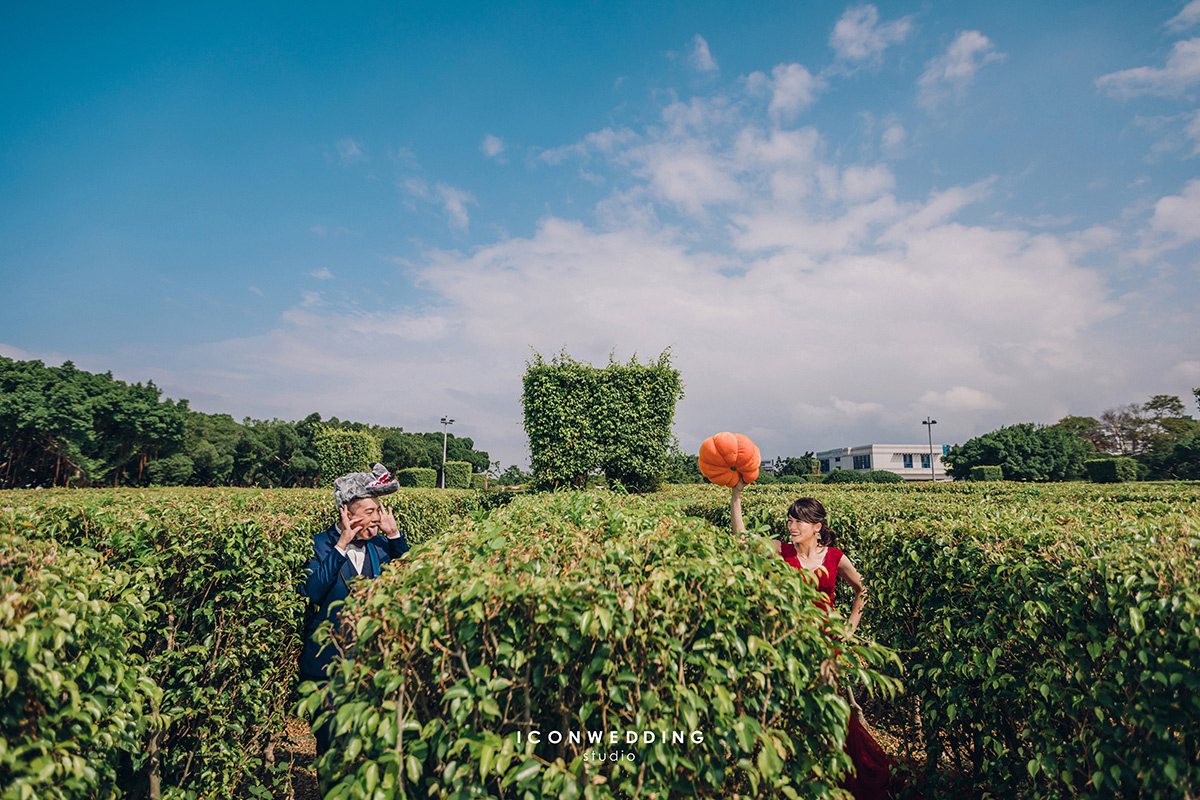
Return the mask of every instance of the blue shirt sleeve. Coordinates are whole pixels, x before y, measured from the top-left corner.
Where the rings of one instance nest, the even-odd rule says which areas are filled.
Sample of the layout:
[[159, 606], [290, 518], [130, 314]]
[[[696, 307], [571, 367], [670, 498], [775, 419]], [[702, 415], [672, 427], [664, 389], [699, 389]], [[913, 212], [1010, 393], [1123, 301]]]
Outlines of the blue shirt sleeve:
[[314, 555], [308, 564], [306, 570], [306, 581], [301, 590], [301, 594], [319, 605], [338, 579], [340, 571], [348, 557], [340, 553], [328, 540], [327, 531], [314, 537], [313, 543]]

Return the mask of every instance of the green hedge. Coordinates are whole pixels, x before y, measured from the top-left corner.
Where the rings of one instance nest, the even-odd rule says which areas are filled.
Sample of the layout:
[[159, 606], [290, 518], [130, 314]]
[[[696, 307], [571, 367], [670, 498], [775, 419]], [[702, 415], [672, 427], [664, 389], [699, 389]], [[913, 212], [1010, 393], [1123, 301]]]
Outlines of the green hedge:
[[[878, 647], [836, 645], [822, 630], [815, 589], [779, 558], [747, 552], [727, 534], [654, 500], [580, 492], [518, 498], [485, 519], [476, 519], [362, 587], [342, 612], [355, 634], [355, 659], [342, 662], [331, 681], [336, 739], [321, 769], [334, 777], [329, 798], [506, 796], [536, 798], [827, 796], [849, 765], [840, 745], [848, 719], [847, 704], [824, 679], [834, 671], [873, 687], [897, 685], [876, 671], [889, 655]], [[325, 695], [309, 683], [301, 689], [309, 713], [318, 713]], [[569, 738], [587, 731], [621, 740], [593, 746]], [[661, 743], [661, 731], [679, 732], [686, 741]], [[626, 742], [630, 730], [640, 737], [637, 747]]]
[[437, 488], [437, 469], [415, 467], [400, 470], [394, 475], [401, 487], [428, 488]]
[[369, 431], [361, 431], [344, 428], [333, 428], [322, 426], [314, 438], [319, 464], [321, 485], [331, 488], [336, 478], [354, 472], [370, 472], [373, 464], [380, 462], [382, 458], [381, 443], [377, 436]]
[[[56, 540], [63, 546], [91, 547], [100, 553], [106, 568], [134, 573], [136, 590], [154, 599], [145, 619], [144, 640], [130, 635], [130, 666], [145, 660], [148, 675], [163, 689], [161, 709], [170, 721], [158, 738], [160, 779], [165, 791], [194, 792], [197, 797], [227, 797], [284, 792], [287, 770], [272, 762], [292, 696], [305, 608], [296, 590], [311, 554], [311, 536], [334, 521], [334, 507], [330, 490], [251, 490], [177, 488], [158, 490], [0, 492], [0, 532]], [[383, 498], [414, 544], [442, 534], [457, 519], [480, 509], [480, 494], [470, 491], [407, 489]], [[149, 764], [144, 757], [120, 780], [121, 789], [135, 794], [146, 790], [150, 780]], [[63, 591], [88, 591], [88, 576], [64, 584]], [[59, 710], [48, 703], [45, 714], [52, 719]]]
[[901, 484], [905, 482], [905, 479], [897, 473], [886, 470], [874, 470], [867, 473], [871, 481], [875, 483], [885, 483]]
[[471, 488], [475, 490], [484, 490], [488, 486], [487, 477], [484, 473], [473, 473], [471, 476]]
[[445, 462], [445, 480], [444, 487], [450, 489], [467, 489], [471, 488], [471, 474], [474, 466], [469, 462], [455, 461]]
[[776, 478], [777, 482], [781, 484], [794, 484], [819, 483], [823, 481], [825, 476], [820, 474], [807, 474], [803, 475], [783, 475]]
[[[1057, 798], [1094, 797], [1176, 798], [1200, 793], [1200, 539], [1197, 534], [1200, 488], [1181, 484], [1024, 486], [1016, 484], [964, 483], [939, 485], [810, 487], [826, 506], [842, 547], [854, 560], [872, 590], [860, 632], [898, 651], [905, 665], [905, 695], [877, 711], [905, 729], [901, 742], [913, 758], [917, 742], [923, 742], [925, 759], [912, 777], [926, 797], [954, 797], [969, 789], [984, 798]], [[781, 537], [792, 491], [750, 487], [744, 492], [743, 510], [750, 519], [760, 516]], [[728, 490], [674, 494], [684, 511], [729, 526]], [[838, 607], [848, 609], [848, 597], [839, 592]]]
[[981, 465], [972, 467], [969, 472], [969, 480], [974, 481], [1003, 481], [1003, 468], [999, 466], [991, 466]]
[[868, 474], [852, 470], [836, 469], [824, 476], [822, 483], [829, 484], [869, 483], [873, 480]]
[[1090, 481], [1097, 483], [1116, 483], [1138, 480], [1138, 470], [1137, 463], [1134, 459], [1126, 457], [1090, 459], [1083, 463]]
[[147, 760], [144, 745], [163, 697], [141, 656], [150, 591], [142, 576], [106, 566], [97, 555], [7, 533], [0, 536], [0, 716], [0, 784], [4, 798], [88, 798], [118, 796], [121, 778], [142, 768]]

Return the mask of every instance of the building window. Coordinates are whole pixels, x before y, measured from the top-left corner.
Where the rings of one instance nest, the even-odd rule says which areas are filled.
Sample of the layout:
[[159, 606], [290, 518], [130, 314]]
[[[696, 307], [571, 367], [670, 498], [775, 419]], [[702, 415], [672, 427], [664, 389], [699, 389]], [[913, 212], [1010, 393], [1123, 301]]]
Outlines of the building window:
[[829, 459], [820, 459], [820, 469], [821, 473], [830, 473], [830, 463]]
[[903, 455], [903, 467], [909, 469], [913, 467], [913, 455], [907, 453]]
[[924, 469], [929, 469], [931, 465], [930, 462], [930, 455], [926, 454], [921, 454], [921, 467]]
[[869, 455], [853, 456], [853, 468], [856, 470], [871, 470], [871, 456]]

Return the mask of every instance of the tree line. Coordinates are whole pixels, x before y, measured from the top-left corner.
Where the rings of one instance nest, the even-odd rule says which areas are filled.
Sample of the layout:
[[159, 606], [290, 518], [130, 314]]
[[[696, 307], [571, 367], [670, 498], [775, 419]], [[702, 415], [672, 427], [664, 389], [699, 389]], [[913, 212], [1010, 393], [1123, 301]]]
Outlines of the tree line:
[[[1001, 466], [1004, 479], [1022, 481], [1052, 481], [1073, 480], [1085, 477], [1085, 463], [1093, 459], [1126, 458], [1133, 460], [1137, 478], [1141, 480], [1200, 480], [1200, 422], [1187, 413], [1186, 404], [1176, 395], [1154, 395], [1147, 402], [1126, 404], [1105, 410], [1099, 417], [1067, 416], [1052, 425], [1024, 423], [1003, 427], [953, 447], [944, 458], [948, 473], [956, 479], [965, 479], [976, 466]], [[1200, 407], [1200, 389], [1193, 389], [1196, 402]]]
[[[315, 437], [323, 428], [346, 428], [373, 433], [380, 441], [384, 464], [394, 471], [410, 467], [442, 467], [442, 432], [413, 433], [402, 428], [323, 418], [316, 412], [299, 421], [243, 419], [240, 423], [227, 414], [208, 414], [190, 409], [187, 400], [166, 399], [152, 381], [132, 384], [76, 368], [69, 360], [59, 367], [47, 367], [40, 361], [19, 361], [0, 356], [0, 487], [193, 485], [206, 486], [312, 487], [321, 480]], [[475, 450], [472, 438], [449, 435], [446, 440], [447, 461], [467, 461], [481, 473], [491, 466], [487, 452]]]

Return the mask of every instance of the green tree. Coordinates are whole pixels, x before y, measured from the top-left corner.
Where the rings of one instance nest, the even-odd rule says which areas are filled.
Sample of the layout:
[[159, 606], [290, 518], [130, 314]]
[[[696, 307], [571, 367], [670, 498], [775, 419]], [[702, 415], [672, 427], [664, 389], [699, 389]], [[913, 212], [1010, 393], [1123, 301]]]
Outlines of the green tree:
[[187, 480], [189, 484], [211, 486], [228, 485], [231, 479], [237, 447], [242, 435], [242, 427], [228, 414], [207, 414], [189, 410], [185, 418], [185, 438], [183, 451], [191, 460], [193, 468]]
[[944, 459], [949, 474], [956, 480], [968, 480], [972, 468], [978, 466], [1001, 466], [1005, 479], [1015, 481], [1060, 481], [1080, 478], [1083, 474], [1083, 462], [1092, 451], [1092, 447], [1064, 427], [1039, 425], [1034, 423], [1023, 423], [1001, 428], [970, 440], [951, 449]]
[[510, 465], [499, 474], [497, 481], [502, 485], [518, 485], [526, 483], [530, 480], [530, 475], [522, 470], [516, 465]]
[[1110, 446], [1110, 442], [1104, 431], [1100, 421], [1091, 416], [1065, 416], [1051, 427], [1064, 429], [1084, 441], [1092, 445], [1095, 450], [1103, 451]]
[[813, 474], [819, 472], [819, 463], [812, 451], [808, 451], [801, 457], [776, 458], [772, 472], [777, 476], [799, 476]]
[[148, 479], [145, 466], [157, 456], [172, 454], [182, 445], [187, 401], [162, 400], [160, 390], [152, 383], [131, 385], [114, 379], [110, 373], [99, 375], [76, 369], [70, 361], [57, 368], [46, 368], [41, 361], [22, 362], [0, 357], [0, 484], [7, 487], [40, 485], [120, 483], [144, 484]]
[[699, 468], [698, 455], [684, 452], [677, 438], [672, 436], [672, 442], [665, 459], [664, 483], [673, 484], [685, 484], [704, 483], [706, 479], [702, 475]]

